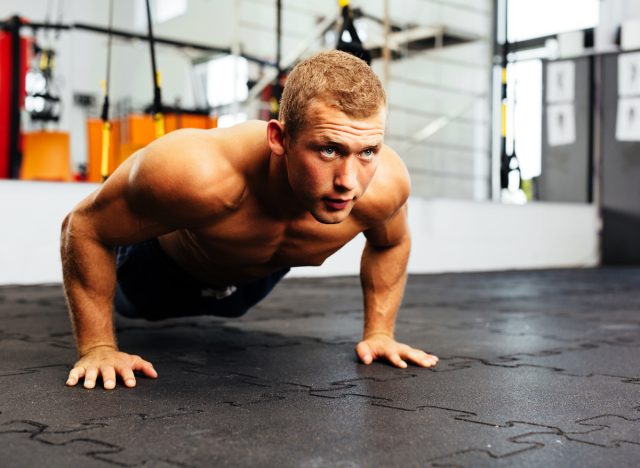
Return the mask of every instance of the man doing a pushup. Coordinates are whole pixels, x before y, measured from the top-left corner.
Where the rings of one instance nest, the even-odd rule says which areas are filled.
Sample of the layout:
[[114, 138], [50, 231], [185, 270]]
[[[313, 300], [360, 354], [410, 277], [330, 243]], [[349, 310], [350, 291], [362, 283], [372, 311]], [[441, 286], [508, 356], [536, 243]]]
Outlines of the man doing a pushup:
[[79, 356], [66, 385], [75, 386], [83, 377], [85, 388], [94, 388], [100, 375], [105, 389], [114, 389], [118, 375], [127, 387], [135, 386], [135, 370], [149, 377], [158, 377], [151, 363], [118, 349], [111, 312], [151, 320], [192, 315], [240, 316], [265, 297], [292, 266], [318, 265], [361, 232], [367, 237], [359, 272], [364, 298], [364, 335], [354, 350], [365, 365], [382, 358], [398, 367], [407, 368], [407, 361], [427, 368], [435, 365], [439, 358], [394, 340], [394, 324], [405, 286], [410, 245], [406, 208], [410, 185], [407, 169], [397, 154], [382, 142], [387, 116], [385, 92], [378, 78], [364, 61], [338, 50], [319, 53], [298, 64], [290, 74], [283, 93], [278, 120], [245, 122], [230, 128], [209, 130], [181, 129], [156, 140], [127, 159], [99, 189], [78, 204], [63, 222], [61, 244], [64, 285]]

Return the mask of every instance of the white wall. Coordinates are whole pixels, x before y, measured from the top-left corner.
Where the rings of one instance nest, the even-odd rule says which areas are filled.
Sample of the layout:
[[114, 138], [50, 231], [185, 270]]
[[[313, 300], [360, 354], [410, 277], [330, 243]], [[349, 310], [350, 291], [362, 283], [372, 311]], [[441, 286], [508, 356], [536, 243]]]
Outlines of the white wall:
[[65, 216], [74, 205], [97, 187], [92, 184], [72, 184], [37, 182], [0, 181], [0, 217], [2, 224], [0, 231], [0, 284], [26, 284], [56, 282], [61, 281], [61, 267], [59, 251], [60, 227]]
[[[521, 206], [449, 200], [427, 200], [415, 197], [409, 203], [409, 218], [413, 239], [413, 246], [409, 269], [413, 273], [419, 273], [567, 267], [590, 267], [598, 264], [597, 219], [595, 207], [587, 205], [551, 204], [534, 204]], [[59, 257], [59, 239], [61, 222], [66, 214], [77, 202], [97, 188], [95, 184], [72, 184], [0, 181], [0, 217], [2, 224], [0, 231], [0, 284], [35, 284], [61, 281], [61, 267]], [[296, 268], [291, 276], [324, 276], [357, 274], [363, 239], [358, 237], [318, 268]]]

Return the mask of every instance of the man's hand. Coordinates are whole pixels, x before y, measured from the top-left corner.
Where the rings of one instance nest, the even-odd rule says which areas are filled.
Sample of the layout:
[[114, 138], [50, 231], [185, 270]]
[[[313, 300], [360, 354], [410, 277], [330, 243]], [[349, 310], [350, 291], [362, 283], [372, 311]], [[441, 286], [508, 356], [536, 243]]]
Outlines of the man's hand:
[[387, 360], [397, 367], [402, 368], [406, 368], [407, 364], [406, 360], [423, 367], [434, 367], [439, 360], [437, 356], [427, 354], [425, 352], [397, 342], [391, 336], [381, 333], [375, 333], [364, 338], [356, 347], [356, 353], [361, 361], [365, 364], [368, 365], [376, 359], [383, 358]]
[[140, 371], [148, 377], [157, 378], [157, 373], [150, 362], [143, 360], [140, 356], [132, 355], [118, 351], [115, 347], [107, 346], [97, 346], [84, 353], [70, 372], [66, 385], [75, 386], [80, 379], [84, 377], [84, 387], [90, 389], [95, 388], [97, 377], [102, 375], [104, 389], [113, 389], [116, 385], [116, 373], [121, 377], [126, 387], [134, 387], [136, 383], [134, 371]]

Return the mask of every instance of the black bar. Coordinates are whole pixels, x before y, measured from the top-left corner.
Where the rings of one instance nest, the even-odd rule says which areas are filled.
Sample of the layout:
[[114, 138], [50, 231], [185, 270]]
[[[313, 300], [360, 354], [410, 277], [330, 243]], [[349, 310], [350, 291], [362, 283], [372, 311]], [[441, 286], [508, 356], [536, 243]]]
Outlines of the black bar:
[[498, 32], [499, 10], [499, 0], [493, 0], [493, 10], [494, 12], [492, 26], [493, 48], [494, 65], [495, 63], [495, 57], [499, 57], [501, 49], [501, 45], [498, 41]]
[[[109, 29], [98, 26], [83, 23], [61, 24], [27, 23], [21, 23], [21, 26], [30, 28], [34, 31], [40, 29], [71, 30], [75, 29], [103, 34], [109, 34]], [[155, 43], [181, 48], [189, 48], [200, 51], [218, 53], [230, 55], [232, 53], [230, 48], [183, 41], [160, 37], [154, 37]], [[145, 35], [117, 29], [113, 29], [111, 32], [113, 36], [128, 39], [134, 39], [143, 41], [147, 41], [149, 38]], [[275, 63], [250, 55], [244, 54], [240, 54], [240, 56], [252, 62], [266, 66], [277, 67]], [[9, 22], [0, 22], [0, 27], [7, 29], [11, 28]]]
[[587, 152], [589, 160], [588, 168], [587, 191], [587, 200], [590, 204], [594, 202], [594, 179], [596, 159], [595, 154], [595, 143], [594, 139], [596, 134], [595, 131], [595, 114], [598, 110], [595, 108], [596, 102], [596, 92], [597, 94], [595, 75], [595, 58], [592, 56], [588, 58], [589, 64], [589, 96], [588, 101], [590, 110], [588, 123], [589, 127], [588, 152]]
[[[517, 52], [540, 48], [546, 47], [546, 41], [550, 39], [556, 39], [558, 34], [553, 34], [551, 35], [538, 37], [534, 38], [510, 43], [509, 46], [511, 52]], [[594, 28], [589, 28], [582, 30], [585, 35], [585, 40], [587, 43], [589, 39], [588, 36], [594, 34]]]
[[[494, 90], [494, 69], [496, 64], [496, 58], [500, 52], [500, 45], [498, 41], [498, 23], [499, 17], [498, 4], [499, 0], [492, 0], [493, 13], [491, 25], [492, 43], [492, 65], [489, 72], [489, 101], [491, 106], [489, 130], [490, 166], [490, 175], [488, 179], [488, 189], [489, 199], [494, 201], [499, 198], [500, 194], [494, 193], [494, 188], [497, 183], [500, 185], [500, 171], [498, 166], [498, 173], [496, 174], [494, 168], [494, 158], [499, 155], [494, 154], [494, 132], [497, 130], [493, 127], [496, 121], [495, 108], [495, 103], [497, 96]], [[496, 175], [498, 180], [496, 182]], [[503, 111], [500, 109], [500, 113]]]
[[15, 179], [19, 178], [22, 161], [22, 153], [19, 144], [19, 136], [21, 131], [20, 112], [21, 105], [20, 100], [21, 92], [22, 58], [20, 33], [21, 19], [17, 16], [13, 16], [9, 21], [9, 31], [11, 35], [12, 63], [11, 90], [10, 117], [9, 144], [9, 177]]
[[277, 0], [277, 15], [276, 38], [276, 64], [278, 72], [278, 80], [282, 72], [281, 65], [282, 33], [282, 0]]

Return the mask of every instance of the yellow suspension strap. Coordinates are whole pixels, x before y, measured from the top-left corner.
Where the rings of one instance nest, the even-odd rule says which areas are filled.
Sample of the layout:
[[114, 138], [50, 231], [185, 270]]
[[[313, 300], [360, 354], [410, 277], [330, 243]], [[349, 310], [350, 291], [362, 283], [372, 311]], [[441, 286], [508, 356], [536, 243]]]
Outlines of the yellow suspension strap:
[[107, 55], [107, 60], [106, 79], [102, 81], [101, 85], [104, 95], [101, 117], [102, 121], [102, 141], [101, 164], [101, 178], [103, 182], [107, 180], [109, 176], [109, 162], [110, 150], [111, 132], [112, 126], [109, 117], [109, 93], [110, 71], [111, 62], [112, 40], [113, 6], [113, 0], [110, 0], [109, 13], [109, 29]]
[[156, 138], [162, 137], [165, 133], [165, 127], [164, 116], [162, 111], [162, 107], [160, 75], [156, 67], [155, 44], [152, 25], [152, 21], [150, 4], [150, 0], [146, 0], [146, 4], [148, 25], [148, 36], [150, 48], [150, 52], [152, 69], [152, 73], [154, 96], [151, 113], [152, 113], [155, 125]]
[[[155, 128], [155, 133], [157, 139], [165, 134], [165, 124], [164, 115], [161, 110], [161, 101], [159, 100], [157, 106], [154, 101], [153, 117]], [[160, 92], [161, 80], [161, 76], [159, 72], [156, 72], [156, 88], [153, 88], [158, 90], [158, 96]]]

